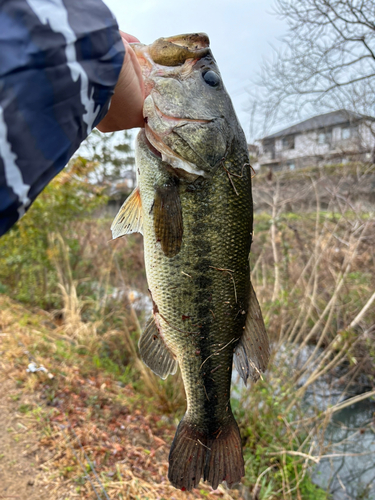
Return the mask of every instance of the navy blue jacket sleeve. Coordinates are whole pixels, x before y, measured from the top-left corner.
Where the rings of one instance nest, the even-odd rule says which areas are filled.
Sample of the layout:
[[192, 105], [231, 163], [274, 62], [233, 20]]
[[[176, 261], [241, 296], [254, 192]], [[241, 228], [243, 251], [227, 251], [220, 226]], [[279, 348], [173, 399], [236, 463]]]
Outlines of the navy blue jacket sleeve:
[[99, 0], [0, 0], [0, 235], [6, 232], [24, 213], [36, 197], [48, 183], [67, 163], [80, 144], [105, 115], [123, 63], [124, 49], [116, 21], [106, 6]]

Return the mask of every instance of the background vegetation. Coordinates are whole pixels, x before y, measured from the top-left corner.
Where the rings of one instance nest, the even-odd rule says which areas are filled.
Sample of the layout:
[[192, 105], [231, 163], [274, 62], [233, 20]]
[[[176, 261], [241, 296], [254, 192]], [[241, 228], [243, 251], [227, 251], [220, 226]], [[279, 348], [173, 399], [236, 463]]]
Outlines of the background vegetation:
[[[39, 481], [82, 498], [176, 498], [181, 497], [166, 481], [167, 455], [176, 424], [186, 408], [180, 376], [161, 381], [141, 363], [136, 346], [141, 328], [150, 313], [143, 263], [142, 241], [139, 234], [111, 242], [105, 189], [88, 181], [97, 167], [97, 163], [78, 158], [42, 194], [26, 216], [0, 242], [1, 329], [4, 334], [0, 339], [6, 365], [22, 394], [40, 394], [42, 401], [19, 405], [19, 411], [35, 423], [44, 436], [40, 444], [51, 451], [50, 463], [40, 472]], [[375, 218], [372, 200], [357, 196], [375, 175], [374, 166], [355, 164], [279, 174], [271, 179], [260, 174], [254, 179], [255, 213], [254, 242], [251, 255], [253, 284], [258, 294], [272, 343], [272, 359], [269, 369], [261, 381], [244, 390], [238, 381], [235, 385], [233, 404], [242, 435], [246, 464], [246, 475], [242, 489], [230, 491], [221, 486], [216, 494], [222, 498], [303, 499], [329, 498], [329, 492], [314, 485], [311, 478], [314, 466], [335, 454], [335, 445], [326, 441], [325, 432], [333, 414], [357, 401], [374, 396], [375, 338], [374, 278]], [[306, 394], [313, 395], [318, 383], [324, 383], [327, 391], [341, 396], [329, 399], [323, 406], [307, 404]], [[211, 489], [203, 484], [190, 498], [206, 497]], [[26, 373], [29, 362], [45, 367], [46, 371]], [[23, 308], [5, 296], [24, 304]], [[364, 432], [372, 432], [370, 422]]]

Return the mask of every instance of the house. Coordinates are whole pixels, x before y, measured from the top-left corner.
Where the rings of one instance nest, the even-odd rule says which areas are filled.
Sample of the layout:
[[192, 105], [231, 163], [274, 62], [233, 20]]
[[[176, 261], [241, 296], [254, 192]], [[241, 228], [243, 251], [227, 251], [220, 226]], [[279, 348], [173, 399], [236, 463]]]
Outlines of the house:
[[319, 166], [325, 164], [341, 163], [349, 161], [375, 161], [375, 118], [342, 109], [340, 110], [316, 116], [263, 138], [259, 142], [259, 150], [258, 163], [260, 168], [275, 171], [285, 169], [292, 170], [309, 166]]

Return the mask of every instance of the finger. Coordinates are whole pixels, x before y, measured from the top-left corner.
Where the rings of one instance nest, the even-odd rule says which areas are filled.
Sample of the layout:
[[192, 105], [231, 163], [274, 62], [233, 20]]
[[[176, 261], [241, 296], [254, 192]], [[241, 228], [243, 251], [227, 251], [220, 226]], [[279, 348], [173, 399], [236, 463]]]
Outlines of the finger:
[[132, 48], [128, 43], [128, 42], [123, 39], [125, 48], [126, 50], [126, 55], [130, 58], [132, 63], [132, 67], [139, 81], [139, 86], [140, 86], [143, 97], [144, 98], [145, 91], [144, 87], [144, 83], [142, 74], [142, 70], [139, 63], [138, 59]]
[[140, 43], [140, 42], [137, 38], [132, 35], [126, 33], [120, 30], [119, 30], [121, 37], [129, 43]]

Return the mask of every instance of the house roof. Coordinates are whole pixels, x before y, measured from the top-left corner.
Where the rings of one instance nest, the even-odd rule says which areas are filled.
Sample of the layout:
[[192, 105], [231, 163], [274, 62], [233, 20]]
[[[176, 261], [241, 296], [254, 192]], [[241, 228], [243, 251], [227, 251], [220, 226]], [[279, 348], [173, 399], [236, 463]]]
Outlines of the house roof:
[[340, 124], [357, 121], [365, 119], [368, 120], [375, 121], [374, 117], [364, 115], [343, 109], [315, 116], [311, 118], [284, 129], [271, 135], [264, 137], [262, 140], [286, 136], [292, 134], [300, 133], [321, 128], [329, 127]]

